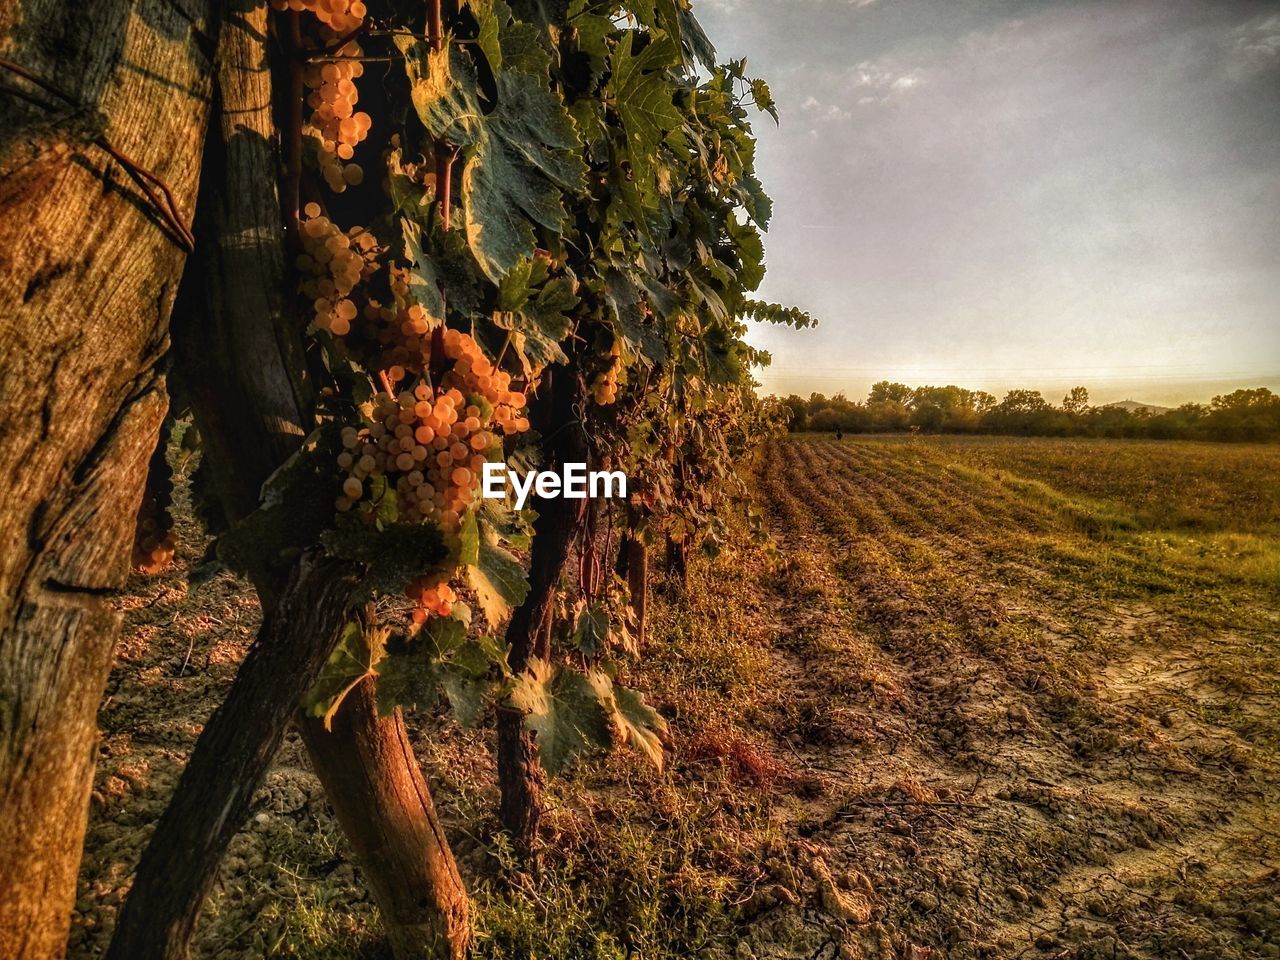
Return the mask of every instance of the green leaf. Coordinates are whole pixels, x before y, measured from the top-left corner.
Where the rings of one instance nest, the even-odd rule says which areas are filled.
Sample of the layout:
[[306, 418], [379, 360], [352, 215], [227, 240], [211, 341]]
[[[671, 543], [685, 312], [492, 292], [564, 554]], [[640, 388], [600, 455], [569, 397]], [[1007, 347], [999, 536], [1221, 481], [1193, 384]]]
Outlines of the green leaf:
[[741, 204], [753, 221], [763, 229], [767, 230], [772, 214], [772, 202], [765, 192], [761, 183], [754, 175], [744, 175], [735, 182], [731, 191], [737, 202]]
[[535, 260], [531, 258], [523, 258], [503, 276], [498, 284], [498, 310], [506, 312], [514, 312], [519, 310], [528, 302], [532, 295], [531, 287]]
[[461, 671], [446, 669], [443, 673], [440, 682], [455, 717], [463, 727], [473, 727], [479, 718], [483, 707], [485, 696], [492, 685], [485, 676], [475, 677]]
[[479, 560], [480, 534], [477, 512], [469, 509], [462, 515], [459, 533], [459, 564], [466, 566], [475, 565]]
[[755, 290], [763, 279], [765, 273], [764, 262], [764, 247], [759, 232], [749, 224], [740, 224], [735, 217], [730, 216], [726, 224], [726, 232], [735, 245], [739, 259], [739, 265], [736, 273], [737, 279], [745, 290]]
[[475, 45], [487, 62], [491, 72], [495, 73], [503, 66], [503, 53], [500, 41], [500, 21], [504, 21], [509, 14], [509, 9], [504, 2], [492, 7], [483, 11], [476, 9], [476, 4], [472, 3], [472, 10], [477, 14], [478, 28]]
[[572, 327], [571, 313], [580, 301], [573, 292], [574, 282], [565, 276], [549, 279], [531, 300], [526, 300], [518, 310], [495, 318], [495, 324], [511, 333], [511, 344], [527, 374], [550, 364], [567, 363], [568, 358], [560, 344], [567, 337]]
[[771, 94], [768, 84], [762, 79], [757, 78], [750, 81], [750, 87], [754, 101], [757, 107], [771, 116], [777, 124], [779, 117], [775, 102]]
[[484, 120], [476, 97], [474, 76], [468, 71], [469, 86], [451, 83], [452, 68], [461, 58], [451, 45], [432, 52], [430, 45], [399, 34], [393, 41], [404, 57], [406, 72], [409, 80], [411, 102], [427, 130], [434, 137], [446, 137], [457, 146], [475, 142], [475, 129]]
[[535, 25], [517, 22], [508, 25], [502, 36], [503, 54], [503, 65], [511, 70], [539, 77], [544, 84], [549, 83], [549, 70], [551, 58], [542, 40], [543, 33]]
[[332, 718], [348, 693], [366, 677], [378, 675], [376, 668], [385, 655], [385, 645], [390, 632], [386, 627], [373, 627], [367, 630], [358, 622], [347, 623], [339, 643], [322, 668], [315, 683], [303, 699], [304, 710], [311, 716], [323, 717], [325, 729], [330, 730]]
[[705, 364], [705, 372], [708, 382], [719, 385], [731, 384], [738, 381], [746, 371], [740, 355], [741, 341], [731, 336], [722, 328], [717, 326], [706, 329], [701, 342]]
[[661, 736], [667, 729], [667, 723], [653, 708], [646, 704], [642, 694], [614, 683], [612, 690], [616, 709], [613, 715], [613, 720], [624, 742], [628, 743], [648, 757], [658, 769], [662, 769], [664, 759]]
[[795, 307], [786, 307], [776, 303], [748, 299], [743, 302], [742, 315], [759, 322], [786, 324], [798, 329], [816, 325], [816, 321], [807, 313]]
[[389, 192], [393, 210], [419, 220], [424, 219], [430, 205], [431, 199], [424, 184], [404, 172], [402, 150], [393, 149], [387, 153], [387, 176]]
[[450, 654], [449, 661], [463, 673], [472, 677], [482, 676], [488, 673], [491, 662], [492, 650], [490, 646], [468, 639]]
[[583, 654], [589, 657], [594, 656], [608, 644], [611, 625], [608, 613], [601, 604], [596, 603], [584, 606], [579, 614], [573, 636], [573, 643]]
[[716, 50], [686, 2], [680, 2], [680, 18], [681, 36], [685, 49], [689, 51], [695, 61], [710, 72], [716, 70]]
[[274, 472], [263, 485], [261, 505], [218, 538], [217, 556], [228, 568], [257, 582], [285, 568], [300, 551], [318, 542], [334, 515], [333, 501], [338, 487], [332, 459], [327, 451], [334, 444], [318, 442], [323, 431], [317, 431], [305, 441], [300, 449]]
[[414, 106], [429, 133], [464, 149], [462, 192], [467, 240], [482, 271], [495, 283], [521, 260], [534, 254], [534, 224], [558, 233], [565, 229], [567, 216], [562, 201], [562, 193], [579, 191], [586, 168], [580, 156], [581, 143], [562, 101], [548, 89], [545, 73], [546, 55], [530, 47], [529, 38], [523, 38], [518, 56], [504, 49], [504, 68], [495, 73], [497, 101], [490, 114], [483, 109], [475, 71], [465, 53], [432, 53], [422, 42], [398, 43], [405, 53]]
[[560, 234], [568, 224], [562, 193], [580, 191], [586, 168], [580, 157], [581, 145], [572, 121], [559, 98], [546, 89], [539, 77], [504, 69], [497, 77], [498, 103], [483, 130], [484, 136], [470, 149], [462, 180], [467, 239], [483, 272], [495, 283], [523, 257], [531, 256], [535, 248], [534, 223]]
[[679, 306], [678, 298], [671, 290], [648, 270], [641, 269], [636, 271], [632, 278], [643, 290], [647, 302], [651, 310], [660, 317], [664, 319]]
[[486, 697], [495, 686], [499, 676], [509, 676], [505, 648], [490, 634], [468, 639], [466, 626], [455, 614], [453, 617], [431, 618], [413, 640], [396, 645], [378, 665], [378, 705], [383, 716], [389, 713], [398, 705], [434, 704], [442, 692], [459, 723], [465, 726], [473, 725], [480, 715]]
[[424, 308], [430, 317], [439, 319], [444, 317], [445, 304], [440, 289], [440, 281], [433, 262], [423, 247], [421, 226], [407, 218], [400, 218], [404, 245], [404, 255], [409, 264], [409, 292], [412, 299]]
[[437, 662], [429, 656], [420, 636], [404, 649], [392, 651], [379, 663], [376, 690], [378, 710], [383, 717], [391, 714], [397, 706], [410, 707], [419, 705], [432, 706], [438, 701], [440, 690], [440, 679]]
[[417, 523], [394, 523], [381, 529], [371, 526], [352, 514], [340, 516], [333, 529], [324, 532], [319, 539], [329, 555], [362, 564], [367, 568], [357, 591], [357, 599], [369, 598], [375, 594], [399, 594], [410, 580], [435, 567], [446, 558], [448, 552], [439, 530], [433, 526]]
[[425, 629], [419, 633], [418, 639], [423, 641], [423, 648], [432, 657], [436, 659], [448, 658], [464, 647], [467, 641], [466, 623], [454, 616], [440, 618], [432, 617], [427, 622]]
[[535, 660], [528, 670], [517, 677], [509, 698], [511, 705], [525, 713], [524, 726], [536, 734], [540, 764], [550, 773], [557, 773], [575, 756], [590, 749], [609, 746], [612, 742], [610, 715], [613, 711], [610, 680], [602, 671], [594, 670], [583, 673], [563, 665], [553, 668], [547, 661]]
[[[511, 507], [508, 499], [483, 499], [480, 510], [486, 524], [500, 541], [516, 549], [528, 549], [532, 540], [530, 532], [531, 522], [529, 518], [531, 511], [525, 510], [518, 513]], [[515, 462], [516, 468], [526, 470], [533, 469], [533, 465], [525, 464], [522, 468], [520, 462]]]
[[385, 475], [373, 475], [369, 481], [370, 490], [368, 497], [374, 506], [375, 527], [379, 532], [397, 523], [399, 511], [399, 500], [395, 490], [388, 481]]
[[486, 619], [491, 625], [496, 626], [510, 614], [511, 608], [523, 601], [529, 589], [524, 569], [515, 557], [495, 542], [495, 538], [486, 533], [479, 538], [476, 563], [467, 566], [468, 581], [476, 595]]
[[650, 42], [637, 57], [631, 55], [634, 32], [628, 31], [616, 48], [612, 62], [614, 102], [626, 138], [630, 161], [638, 177], [649, 177], [655, 164], [660, 146], [669, 134], [680, 129], [683, 119], [673, 100], [674, 89], [664, 69], [677, 60], [671, 42], [666, 39], [657, 39]]
[[639, 291], [628, 275], [618, 269], [609, 269], [605, 281], [605, 297], [615, 322], [617, 335], [629, 341], [632, 348], [654, 362], [662, 362], [666, 356], [666, 346], [655, 324], [645, 317]]

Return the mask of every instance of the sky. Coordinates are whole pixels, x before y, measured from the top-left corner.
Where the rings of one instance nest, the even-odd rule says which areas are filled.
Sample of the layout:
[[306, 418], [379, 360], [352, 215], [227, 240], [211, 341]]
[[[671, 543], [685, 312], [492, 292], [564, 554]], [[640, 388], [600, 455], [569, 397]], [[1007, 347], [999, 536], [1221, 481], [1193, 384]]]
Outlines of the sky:
[[1088, 386], [1095, 403], [1126, 399], [1173, 405], [1249, 385], [1280, 389], [1280, 3], [1205, 0], [692, 0], [722, 60], [746, 56], [749, 74], [769, 81], [782, 122], [759, 115], [757, 171], [774, 201], [762, 298], [803, 307], [820, 321], [816, 330], [754, 327], [748, 339], [773, 353], [774, 365], [758, 374], [767, 392], [844, 394], [859, 400], [876, 379], [1003, 390], [1030, 386], [1056, 402], [1075, 383]]

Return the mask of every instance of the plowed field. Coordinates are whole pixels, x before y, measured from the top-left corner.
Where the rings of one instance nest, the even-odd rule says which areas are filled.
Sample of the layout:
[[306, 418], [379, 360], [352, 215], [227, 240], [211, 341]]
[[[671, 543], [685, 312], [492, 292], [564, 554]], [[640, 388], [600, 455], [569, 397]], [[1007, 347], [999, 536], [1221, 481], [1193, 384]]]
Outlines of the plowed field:
[[[492, 726], [465, 732], [427, 704], [409, 717], [416, 743], [477, 909], [476, 957], [676, 960], [964, 960], [977, 957], [1178, 960], [1280, 958], [1280, 447], [1076, 440], [794, 437], [772, 442], [753, 466], [759, 537], [737, 521], [718, 559], [695, 558], [684, 585], [655, 577], [650, 640], [629, 677], [673, 723], [666, 767], [658, 772], [631, 754], [582, 763], [551, 783], [546, 843], [532, 869], [514, 865], [496, 828]], [[186, 578], [205, 548], [180, 488], [180, 565], [160, 580], [135, 579], [122, 604], [127, 626], [101, 717], [103, 739], [71, 956], [100, 956], [134, 865], [205, 718], [224, 694], [257, 624], [258, 606], [247, 586], [224, 572], [197, 589]], [[290, 738], [228, 858], [195, 940], [198, 957], [386, 958], [369, 895], [300, 747]]]

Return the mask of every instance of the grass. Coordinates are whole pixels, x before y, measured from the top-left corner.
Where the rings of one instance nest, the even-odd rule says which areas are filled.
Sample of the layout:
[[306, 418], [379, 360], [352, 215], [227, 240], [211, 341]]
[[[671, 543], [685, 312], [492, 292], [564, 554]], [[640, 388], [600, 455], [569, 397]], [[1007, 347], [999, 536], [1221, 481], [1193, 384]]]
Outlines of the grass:
[[[1131, 513], [1145, 528], [1217, 531], [1239, 529], [1280, 534], [1280, 447], [1274, 444], [1225, 444], [1182, 441], [1069, 439], [941, 436], [904, 441], [927, 451], [926, 456], [935, 461], [948, 460], [1026, 481], [1041, 481], [1060, 495], [1085, 497]], [[871, 442], [893, 443], [892, 437]]]
[[[549, 783], [545, 844], [535, 863], [517, 864], [496, 828], [491, 728], [467, 733], [429, 713], [409, 720], [473, 899], [476, 958], [594, 960], [816, 956], [895, 960], [925, 946], [952, 960], [1022, 955], [1229, 958], [1280, 955], [1280, 920], [1256, 906], [1280, 895], [1280, 881], [1257, 866], [1280, 836], [1280, 752], [1277, 589], [1280, 448], [1149, 442], [892, 437], [832, 441], [813, 435], [770, 444], [752, 471], [772, 544], [759, 544], [740, 521], [716, 562], [694, 557], [686, 584], [654, 583], [648, 647], [626, 676], [671, 721], [673, 737], [661, 772], [626, 752], [581, 763]], [[201, 596], [187, 592], [175, 583], [140, 584], [103, 721], [106, 746], [80, 911], [100, 925], [73, 939], [72, 957], [92, 956], [176, 763], [226, 683], [254, 625], [241, 586], [221, 578]], [[385, 958], [375, 907], [295, 743], [287, 746], [257, 805], [268, 816], [239, 835], [197, 938], [198, 957]], [[192, 645], [190, 671], [173, 671], [173, 649]], [[165, 778], [126, 776], [149, 765]]]
[[[478, 919], [474, 956], [502, 960], [532, 957], [579, 957], [594, 960], [622, 960], [629, 957], [685, 958], [725, 939], [732, 929], [732, 899], [738, 883], [726, 860], [734, 854], [708, 842], [708, 825], [725, 819], [714, 798], [666, 787], [663, 808], [620, 795], [578, 820], [576, 835], [555, 845], [532, 870], [518, 864], [498, 841], [500, 878], [484, 880], [474, 892]], [[736, 836], [747, 824], [739, 820], [732, 831]], [[738, 811], [749, 822], [752, 810]]]

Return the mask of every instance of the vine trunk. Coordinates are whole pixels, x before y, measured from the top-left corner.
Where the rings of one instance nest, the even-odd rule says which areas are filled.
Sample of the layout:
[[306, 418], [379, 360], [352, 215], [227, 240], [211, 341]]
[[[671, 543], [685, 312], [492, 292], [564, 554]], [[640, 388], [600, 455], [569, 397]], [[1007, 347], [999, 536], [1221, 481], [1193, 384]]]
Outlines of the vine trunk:
[[[586, 522], [589, 501], [555, 497], [539, 502], [530, 557], [529, 593], [511, 617], [506, 636], [509, 649], [508, 660], [513, 672], [521, 672], [536, 658], [549, 659], [550, 639], [548, 630], [557, 591], [571, 551]], [[543, 777], [533, 736], [524, 727], [523, 713], [505, 704], [499, 708], [497, 718], [498, 768], [500, 792], [500, 819], [522, 856], [531, 851], [541, 817]], [[547, 437], [551, 464], [587, 461], [586, 435], [575, 413], [581, 401], [579, 386], [569, 368], [556, 368], [550, 374], [544, 404], [530, 413], [537, 419], [540, 431]]]
[[[230, 695], [203, 731], [167, 812], [148, 847], [110, 950], [118, 958], [185, 956], [195, 920], [229, 840], [245, 819], [253, 790], [261, 783], [291, 717], [303, 727], [313, 764], [369, 878], [397, 958], [455, 958], [466, 951], [470, 906], [399, 716], [379, 721], [367, 697], [341, 707], [333, 734], [318, 730], [295, 710], [349, 616], [353, 570], [325, 569], [328, 589], [348, 588], [285, 635], [263, 629], [238, 673]], [[178, 363], [210, 464], [219, 502], [232, 522], [256, 509], [262, 482], [296, 450], [313, 423], [310, 386], [298, 327], [287, 305], [283, 222], [277, 190], [265, 5], [243, 1], [224, 29], [218, 69], [219, 130], [210, 140], [197, 227], [198, 250], [184, 283], [174, 339]], [[255, 582], [268, 624], [285, 618], [289, 592], [281, 589], [293, 570], [264, 575]], [[192, 836], [217, 839], [193, 844]]]
[[[96, 756], [96, 712], [106, 683], [120, 620], [111, 598], [123, 587], [146, 468], [166, 406], [160, 361], [187, 244], [173, 218], [189, 218], [194, 206], [209, 97], [207, 38], [217, 31], [210, 0], [106, 4], [89, 14], [59, 0], [0, 3], [0, 105], [0, 336], [6, 355], [0, 366], [0, 473], [5, 479], [5, 502], [0, 514], [0, 828], [0, 957], [40, 960], [63, 955], [70, 923]], [[174, 208], [157, 206], [132, 177], [143, 166], [167, 187]]]

